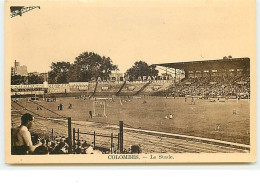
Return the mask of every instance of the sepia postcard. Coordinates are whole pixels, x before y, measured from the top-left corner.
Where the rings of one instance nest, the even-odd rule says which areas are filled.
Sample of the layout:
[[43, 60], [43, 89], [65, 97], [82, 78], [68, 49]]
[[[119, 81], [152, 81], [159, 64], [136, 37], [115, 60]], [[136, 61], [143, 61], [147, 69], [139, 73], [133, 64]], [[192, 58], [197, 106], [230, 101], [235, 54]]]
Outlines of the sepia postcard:
[[78, 163], [83, 164], [100, 163], [123, 164], [150, 163], [247, 163], [256, 161], [256, 2], [252, 0], [166, 0], [159, 1], [147, 0], [114, 0], [104, 1], [100, 0], [52, 1], [18, 1], [7, 0], [5, 6], [5, 162], [11, 164], [23, 164]]

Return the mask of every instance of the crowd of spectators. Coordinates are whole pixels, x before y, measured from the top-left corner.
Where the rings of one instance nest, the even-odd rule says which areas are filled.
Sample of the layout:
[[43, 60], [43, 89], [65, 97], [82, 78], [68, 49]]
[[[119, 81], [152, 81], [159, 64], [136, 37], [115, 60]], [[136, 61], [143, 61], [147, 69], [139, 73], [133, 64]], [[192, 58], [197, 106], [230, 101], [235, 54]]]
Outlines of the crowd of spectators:
[[[52, 154], [68, 154], [69, 152], [69, 140], [63, 136], [59, 136], [43, 138], [38, 137], [38, 135], [34, 134], [33, 136], [32, 134], [32, 139], [33, 145], [37, 144], [38, 143], [43, 143], [35, 149], [31, 154], [37, 155]], [[111, 153], [111, 149], [104, 148], [100, 147], [95, 147], [93, 142], [89, 143], [85, 140], [76, 140], [71, 144], [75, 143], [75, 145], [72, 149], [72, 153], [75, 154], [107, 154]], [[115, 153], [119, 153], [118, 149], [114, 148], [112, 148], [112, 153], [117, 154]], [[124, 153], [131, 153], [131, 148], [127, 149], [124, 149]]]
[[[46, 138], [40, 137], [36, 134], [32, 134], [32, 144], [34, 145], [38, 145], [33, 152], [28, 152], [28, 154], [36, 155], [55, 154], [68, 154], [69, 152], [69, 139], [63, 136], [53, 136], [55, 137], [50, 136]], [[93, 143], [89, 144], [88, 145], [87, 141], [81, 140], [76, 140], [75, 143], [76, 143], [75, 147], [75, 151], [71, 151], [74, 153], [79, 154], [87, 154], [102, 153], [102, 152], [98, 150], [94, 150], [94, 148]]]
[[[69, 154], [69, 139], [63, 136], [53, 136], [55, 137], [50, 136], [46, 138], [40, 137], [36, 134], [32, 134], [32, 144], [34, 145], [38, 145], [33, 152], [29, 152], [26, 154], [37, 155], [58, 154]], [[72, 154], [107, 154], [111, 153], [111, 149], [99, 147], [94, 148], [94, 143], [89, 143], [85, 140], [74, 140], [75, 146], [76, 147], [72, 147]], [[129, 149], [124, 149], [123, 152], [125, 154], [134, 153], [133, 148], [127, 148]], [[119, 153], [118, 149], [113, 147], [112, 149], [112, 153], [115, 154]], [[139, 153], [140, 148], [136, 149], [134, 146], [134, 150], [138, 150], [137, 152]]]
[[[33, 144], [36, 144], [40, 142], [42, 143], [42, 145], [36, 148], [34, 152], [32, 154], [36, 155], [53, 154], [69, 154], [69, 139], [62, 136], [48, 137], [47, 139], [41, 138], [36, 135], [33, 135], [32, 138]], [[98, 146], [95, 147], [93, 142], [89, 143], [85, 140], [76, 140], [72, 143], [75, 143], [75, 147], [72, 147], [72, 153], [75, 154], [110, 154], [111, 152], [111, 147], [110, 149]], [[138, 147], [134, 146], [127, 149], [126, 148], [122, 149], [124, 154], [136, 153], [140, 153], [140, 147]], [[119, 149], [114, 147], [112, 147], [112, 153], [115, 154], [119, 153]]]
[[224, 77], [226, 76], [220, 77], [206, 77], [192, 78], [186, 79], [181, 82], [173, 89], [172, 94], [176, 93], [176, 96], [184, 97], [185, 96], [208, 96], [212, 97], [221, 96], [234, 96], [243, 98], [247, 98], [249, 96], [250, 92], [250, 77], [246, 75], [242, 75], [244, 76], [234, 77], [230, 76]]

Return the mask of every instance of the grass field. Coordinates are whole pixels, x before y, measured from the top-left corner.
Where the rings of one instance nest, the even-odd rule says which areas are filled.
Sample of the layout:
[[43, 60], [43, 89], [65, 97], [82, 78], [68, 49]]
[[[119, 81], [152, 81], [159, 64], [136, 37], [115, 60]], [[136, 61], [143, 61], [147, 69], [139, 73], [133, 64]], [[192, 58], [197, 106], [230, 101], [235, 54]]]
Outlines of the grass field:
[[[125, 125], [130, 127], [150, 130], [161, 131], [170, 133], [183, 134], [234, 142], [246, 144], [250, 144], [250, 113], [248, 100], [228, 100], [224, 102], [211, 102], [208, 100], [197, 100], [194, 106], [189, 98], [186, 103], [184, 98], [178, 98], [144, 97], [137, 99], [132, 97], [128, 98], [115, 98], [114, 101], [106, 100], [106, 113], [107, 117], [95, 117], [90, 120], [88, 111], [93, 110], [93, 100], [76, 99], [71, 97], [67, 98], [58, 98], [56, 102], [46, 102], [42, 100], [36, 101], [38, 103], [57, 113], [67, 117], [72, 117], [72, 120], [76, 121], [87, 121], [100, 122], [106, 124], [114, 124], [118, 125], [119, 120], [123, 120]], [[28, 109], [41, 115], [48, 117], [56, 117], [58, 116], [44, 109], [36, 111], [37, 105], [31, 102], [27, 102], [23, 99], [19, 99], [18, 103], [24, 106]], [[57, 106], [61, 103], [65, 106], [62, 111], [58, 111]], [[172, 113], [173, 115], [173, 119], [165, 119], [164, 117]], [[22, 109], [18, 106], [12, 102], [13, 107], [17, 109]], [[222, 126], [219, 131], [216, 130], [218, 124]], [[72, 103], [72, 109], [68, 109], [69, 103]], [[232, 114], [235, 109], [236, 114]]]

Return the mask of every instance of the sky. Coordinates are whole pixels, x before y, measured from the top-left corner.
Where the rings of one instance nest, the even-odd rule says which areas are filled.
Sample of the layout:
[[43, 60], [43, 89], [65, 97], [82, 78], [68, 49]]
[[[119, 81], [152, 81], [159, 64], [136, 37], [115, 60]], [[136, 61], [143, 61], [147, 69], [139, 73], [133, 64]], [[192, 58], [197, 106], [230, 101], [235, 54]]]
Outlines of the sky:
[[73, 3], [69, 2], [30, 3], [16, 2], [15, 5], [23, 5], [27, 6], [34, 5], [41, 6], [41, 9], [35, 9], [20, 16], [10, 18], [9, 13], [9, 8], [10, 4], [6, 4], [6, 42], [7, 40], [6, 48], [8, 55], [7, 59], [13, 66], [14, 60], [19, 61], [21, 65], [26, 65], [29, 72], [37, 71], [40, 72], [46, 72], [50, 70], [51, 62], [66, 61], [73, 63], [75, 58], [80, 54], [86, 51], [97, 53], [102, 56], [110, 57], [114, 64], [118, 65], [120, 72], [124, 72], [133, 65], [135, 61], [144, 61], [149, 64], [179, 62], [214, 59], [220, 59], [224, 56], [230, 55], [234, 58], [243, 57], [249, 57], [254, 60], [256, 59], [255, 16], [254, 1], [234, 0], [203, 0], [187, 1], [173, 0], [175, 1], [106, 1], [77, 1]]

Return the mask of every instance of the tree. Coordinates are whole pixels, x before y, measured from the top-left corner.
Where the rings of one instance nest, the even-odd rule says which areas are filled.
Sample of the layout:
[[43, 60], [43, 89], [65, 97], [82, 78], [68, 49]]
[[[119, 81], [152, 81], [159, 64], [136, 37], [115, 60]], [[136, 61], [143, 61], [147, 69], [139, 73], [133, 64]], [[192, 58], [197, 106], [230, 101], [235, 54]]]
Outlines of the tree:
[[82, 81], [81, 78], [82, 80], [81, 73], [81, 67], [78, 65], [72, 64], [70, 67], [68, 75], [69, 82], [78, 82]]
[[17, 75], [13, 75], [15, 76], [11, 76], [11, 85], [14, 85], [27, 84], [28, 80], [27, 82], [27, 77], [25, 76]]
[[28, 84], [42, 84], [43, 82], [43, 78], [39, 77], [41, 76], [35, 75], [30, 75], [32, 76], [28, 76]]
[[76, 57], [74, 62], [72, 65], [71, 63], [62, 61], [63, 62], [53, 62], [51, 65], [51, 70], [48, 74], [49, 77], [48, 82], [51, 83], [65, 83], [72, 82], [89, 81], [93, 78], [96, 79], [100, 76], [103, 80], [108, 78], [112, 71], [117, 70], [119, 70], [118, 69], [117, 65], [113, 65], [113, 64], [112, 60], [108, 57], [102, 57], [99, 55], [95, 53], [91, 52], [85, 52]]
[[78, 77], [77, 81], [89, 81], [93, 78], [98, 79], [96, 78], [101, 77], [103, 79], [108, 79], [111, 72], [118, 69], [117, 65], [114, 65], [112, 61], [109, 57], [102, 57], [99, 55], [93, 52], [85, 52], [76, 57], [76, 58], [72, 68], [71, 66], [70, 77], [71, 80], [75, 80], [75, 74], [77, 74], [79, 78]]
[[51, 67], [51, 71], [49, 73], [49, 83], [68, 83], [69, 81], [69, 80], [68, 76], [71, 65], [70, 62], [66, 62], [62, 61], [63, 62], [52, 62], [51, 66], [49, 67]]
[[142, 61], [139, 61], [135, 62], [133, 66], [127, 70], [125, 75], [128, 77], [130, 81], [138, 79], [138, 77], [147, 76], [157, 76], [159, 72], [159, 71], [154, 68], [157, 66], [151, 66], [151, 65], [149, 66], [146, 62]]

